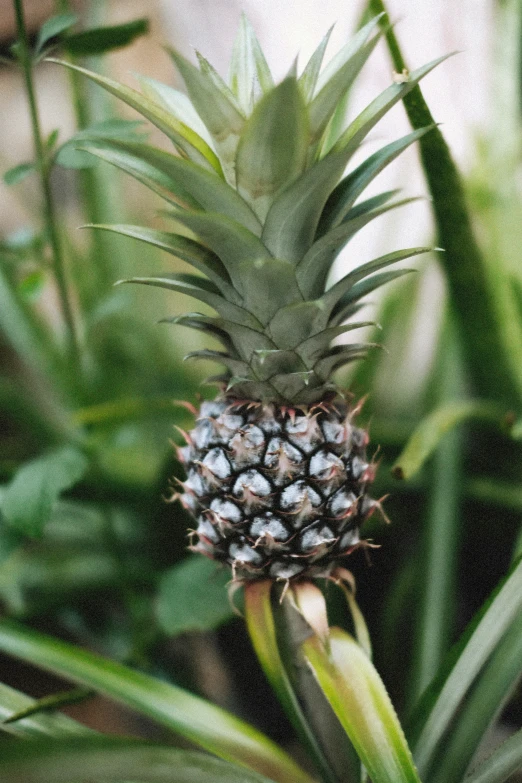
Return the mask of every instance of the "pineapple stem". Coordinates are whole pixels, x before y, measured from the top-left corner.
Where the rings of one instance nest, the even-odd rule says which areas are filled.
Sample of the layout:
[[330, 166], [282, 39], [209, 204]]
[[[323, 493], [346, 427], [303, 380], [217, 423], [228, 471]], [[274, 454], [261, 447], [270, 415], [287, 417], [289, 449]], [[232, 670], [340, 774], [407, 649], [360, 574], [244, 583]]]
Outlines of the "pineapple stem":
[[62, 252], [57, 223], [56, 213], [50, 181], [50, 170], [49, 159], [42, 136], [33, 80], [32, 63], [24, 14], [22, 0], [14, 0], [14, 6], [16, 21], [18, 42], [17, 55], [22, 68], [29, 107], [37, 169], [39, 173], [43, 199], [43, 213], [52, 253], [53, 262], [52, 266], [56, 282], [64, 319], [68, 334], [69, 352], [74, 363], [79, 369], [81, 362], [81, 357], [78, 334], [66, 277], [64, 258]]

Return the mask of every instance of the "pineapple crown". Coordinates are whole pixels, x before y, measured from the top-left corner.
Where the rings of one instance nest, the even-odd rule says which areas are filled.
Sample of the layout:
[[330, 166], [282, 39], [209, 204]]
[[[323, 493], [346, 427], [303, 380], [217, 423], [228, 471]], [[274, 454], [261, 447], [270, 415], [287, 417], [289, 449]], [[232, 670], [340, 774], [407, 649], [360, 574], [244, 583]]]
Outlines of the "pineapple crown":
[[194, 312], [173, 318], [169, 321], [206, 332], [222, 344], [223, 350], [199, 350], [188, 356], [215, 360], [226, 368], [226, 374], [212, 378], [223, 384], [227, 396], [283, 404], [309, 405], [337, 392], [331, 377], [336, 369], [365, 356], [371, 345], [358, 343], [331, 346], [332, 339], [367, 323], [348, 321], [358, 312], [363, 296], [411, 270], [388, 270], [395, 263], [431, 249], [418, 247], [392, 252], [359, 266], [328, 288], [327, 279], [334, 260], [353, 235], [380, 214], [413, 200], [392, 201], [395, 190], [358, 202], [367, 185], [404, 150], [430, 130], [432, 126], [412, 132], [380, 149], [346, 174], [349, 161], [374, 125], [445, 57], [438, 58], [388, 87], [345, 126], [345, 97], [382, 35], [378, 15], [358, 31], [354, 38], [321, 70], [330, 32], [325, 36], [299, 76], [296, 62], [287, 76], [276, 85], [252, 28], [243, 16], [232, 54], [229, 85], [198, 52], [199, 69], [173, 50], [168, 50], [185, 83], [188, 95], [147, 77], [138, 77], [142, 92], [68, 63], [139, 112], [167, 136], [176, 148], [177, 155], [141, 142], [107, 139], [89, 143], [87, 151], [125, 171], [166, 200], [177, 231], [171, 232], [130, 225], [94, 226], [141, 240], [189, 263], [200, 274], [174, 273], [128, 280], [187, 294], [211, 307], [217, 315]]

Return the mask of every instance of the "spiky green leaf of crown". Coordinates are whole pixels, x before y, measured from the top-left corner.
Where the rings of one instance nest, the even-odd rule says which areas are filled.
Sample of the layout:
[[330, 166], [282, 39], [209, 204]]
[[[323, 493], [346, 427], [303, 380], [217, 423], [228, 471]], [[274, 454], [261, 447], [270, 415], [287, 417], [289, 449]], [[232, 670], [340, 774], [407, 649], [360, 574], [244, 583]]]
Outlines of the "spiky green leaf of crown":
[[408, 202], [390, 202], [394, 192], [357, 202], [368, 184], [395, 158], [431, 128], [419, 130], [383, 147], [346, 175], [349, 160], [375, 124], [445, 57], [439, 58], [411, 73], [407, 81], [389, 86], [346, 127], [341, 124], [343, 99], [380, 38], [376, 16], [320, 71], [328, 34], [323, 40], [298, 78], [293, 71], [276, 86], [253, 30], [243, 17], [233, 53], [229, 87], [200, 54], [198, 68], [174, 51], [170, 53], [186, 85], [189, 96], [149, 78], [140, 78], [142, 93], [79, 67], [75, 68], [138, 111], [160, 129], [174, 144], [176, 155], [142, 143], [108, 140], [88, 144], [88, 151], [130, 174], [166, 200], [176, 224], [183, 228], [183, 234], [124, 225], [95, 227], [127, 235], [158, 247], [192, 265], [201, 274], [171, 273], [127, 281], [162, 287], [192, 296], [217, 311], [216, 317], [196, 312], [171, 320], [205, 332], [222, 343], [223, 351], [202, 350], [190, 356], [216, 360], [227, 369], [220, 379], [228, 396], [259, 401], [311, 405], [336, 391], [330, 376], [335, 370], [365, 355], [371, 345], [353, 344], [331, 347], [331, 339], [358, 326], [342, 324], [360, 309], [362, 297], [408, 270], [386, 270], [397, 262], [430, 249], [419, 247], [390, 253], [354, 269], [327, 290], [327, 277], [338, 254], [357, 231], [384, 212]]

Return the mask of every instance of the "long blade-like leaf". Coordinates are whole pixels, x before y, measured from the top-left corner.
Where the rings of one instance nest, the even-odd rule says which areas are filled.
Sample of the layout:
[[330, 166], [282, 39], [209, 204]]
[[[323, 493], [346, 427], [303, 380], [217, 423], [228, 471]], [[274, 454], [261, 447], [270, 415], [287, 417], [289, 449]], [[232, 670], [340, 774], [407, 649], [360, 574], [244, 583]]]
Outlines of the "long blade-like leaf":
[[281, 783], [310, 783], [310, 778], [284, 752], [257, 730], [232, 715], [187, 691], [65, 642], [38, 633], [12, 621], [4, 620], [0, 623], [0, 650], [93, 688], [149, 717], [220, 757], [264, 774]]
[[330, 654], [328, 655], [318, 637], [312, 637], [304, 642], [303, 647], [305, 656], [325, 694], [358, 753], [365, 768], [374, 783], [420, 783], [412, 758], [397, 717], [381, 679], [366, 653], [350, 635], [334, 627], [330, 635]]
[[508, 739], [471, 773], [465, 779], [465, 783], [503, 783], [522, 767], [522, 730], [520, 730]]
[[411, 436], [399, 457], [394, 464], [392, 470], [396, 478], [407, 480], [417, 473], [432, 454], [445, 434], [457, 426], [469, 420], [476, 420], [485, 422], [502, 427], [506, 413], [494, 403], [480, 400], [464, 400], [447, 403], [434, 411], [422, 420]]
[[241, 17], [238, 33], [234, 44], [230, 66], [230, 80], [231, 88], [245, 114], [249, 116], [259, 95], [269, 91], [273, 86], [273, 81], [269, 68], [254, 31], [244, 12]]
[[447, 666], [424, 696], [412, 719], [413, 750], [421, 775], [429, 769], [442, 740], [450, 727], [463, 701], [480, 671], [522, 612], [522, 559], [519, 559], [484, 606], [454, 650], [449, 654]]
[[37, 704], [35, 700], [0, 682], [0, 729], [16, 736], [24, 738], [46, 736], [60, 737], [90, 733], [91, 730], [70, 718], [60, 713], [48, 712], [39, 712], [22, 717], [17, 721], [3, 723], [13, 717], [31, 709]]
[[[467, 205], [462, 180], [445, 139], [437, 127], [420, 141], [420, 150], [422, 163], [433, 200], [433, 206], [438, 232], [438, 243], [447, 251], [440, 260], [447, 277], [450, 291], [464, 341], [464, 351], [479, 394], [498, 400], [500, 393], [508, 404], [520, 404], [522, 391], [511, 370], [508, 354], [509, 348], [503, 337], [500, 321], [502, 315], [496, 308], [485, 262], [474, 234], [471, 218]], [[383, 14], [381, 21], [395, 70], [400, 73], [407, 67], [390, 21], [383, 0], [368, 0], [369, 11]], [[418, 84], [403, 100], [412, 128], [420, 128], [433, 123], [433, 118]]]
[[64, 61], [57, 60], [50, 58], [50, 61], [66, 66], [84, 75], [123, 101], [149, 120], [165, 134], [184, 155], [203, 167], [212, 169], [221, 175], [222, 169], [219, 160], [213, 151], [200, 136], [190, 128], [176, 119], [172, 114], [165, 110], [162, 106], [147, 98], [137, 91], [104, 76]]
[[201, 753], [177, 749], [164, 745], [143, 742], [139, 740], [99, 736], [91, 736], [62, 741], [3, 742], [0, 766], [0, 783], [83, 783], [86, 779], [86, 770], [90, 780], [99, 780], [105, 783], [125, 783], [130, 780], [146, 783], [219, 783], [270, 783], [269, 778]]

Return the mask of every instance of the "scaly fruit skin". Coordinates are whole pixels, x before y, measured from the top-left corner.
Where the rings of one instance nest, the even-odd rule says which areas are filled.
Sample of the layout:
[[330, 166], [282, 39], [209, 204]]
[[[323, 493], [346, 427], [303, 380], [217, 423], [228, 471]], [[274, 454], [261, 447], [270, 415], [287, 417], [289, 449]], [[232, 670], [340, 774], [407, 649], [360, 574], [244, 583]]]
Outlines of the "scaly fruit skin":
[[352, 425], [353, 413], [344, 401], [294, 409], [272, 404], [255, 403], [223, 398], [202, 404], [196, 426], [188, 436], [188, 445], [179, 452], [188, 472], [181, 501], [197, 520], [192, 550], [232, 566], [234, 577], [240, 580], [267, 578], [282, 580], [310, 577], [328, 577], [336, 566], [360, 544], [359, 529], [378, 504], [368, 496], [367, 489], [374, 476], [374, 466], [366, 461], [367, 432]]

